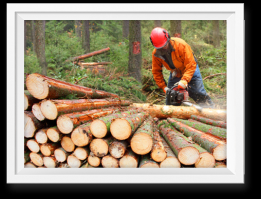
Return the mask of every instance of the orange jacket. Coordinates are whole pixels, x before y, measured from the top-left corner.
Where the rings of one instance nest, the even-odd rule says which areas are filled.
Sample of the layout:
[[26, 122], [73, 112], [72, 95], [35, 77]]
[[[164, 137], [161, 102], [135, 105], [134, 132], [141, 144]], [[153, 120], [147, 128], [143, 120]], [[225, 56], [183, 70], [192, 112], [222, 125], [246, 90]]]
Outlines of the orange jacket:
[[160, 55], [160, 52], [156, 49], [153, 50], [152, 55], [152, 72], [157, 85], [161, 88], [163, 89], [167, 86], [163, 77], [162, 70], [162, 66], [163, 66], [168, 70], [172, 71], [176, 70], [177, 74], [176, 77], [181, 77], [181, 80], [185, 80], [189, 83], [196, 69], [196, 62], [194, 58], [193, 52], [191, 48], [183, 39], [175, 37], [172, 37], [169, 42], [170, 42], [172, 48], [171, 57], [174, 65], [176, 69], [175, 69], [171, 69], [169, 65], [165, 62], [164, 58]]

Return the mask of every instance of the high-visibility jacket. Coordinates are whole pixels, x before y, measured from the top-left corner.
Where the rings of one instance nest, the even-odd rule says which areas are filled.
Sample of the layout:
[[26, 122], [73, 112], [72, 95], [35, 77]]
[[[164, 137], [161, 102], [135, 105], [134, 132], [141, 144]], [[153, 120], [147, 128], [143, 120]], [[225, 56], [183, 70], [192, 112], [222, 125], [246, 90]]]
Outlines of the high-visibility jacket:
[[185, 80], [189, 83], [196, 69], [197, 64], [195, 60], [193, 52], [191, 48], [183, 39], [175, 37], [171, 37], [170, 42], [169, 40], [171, 47], [171, 56], [172, 62], [171, 64], [167, 64], [168, 60], [165, 59], [162, 55], [160, 51], [161, 50], [154, 49], [152, 53], [152, 72], [157, 85], [161, 88], [163, 89], [167, 86], [162, 73], [162, 69], [163, 65], [167, 70], [169, 70], [172, 72], [176, 71], [177, 73], [176, 77], [181, 77], [181, 80]]

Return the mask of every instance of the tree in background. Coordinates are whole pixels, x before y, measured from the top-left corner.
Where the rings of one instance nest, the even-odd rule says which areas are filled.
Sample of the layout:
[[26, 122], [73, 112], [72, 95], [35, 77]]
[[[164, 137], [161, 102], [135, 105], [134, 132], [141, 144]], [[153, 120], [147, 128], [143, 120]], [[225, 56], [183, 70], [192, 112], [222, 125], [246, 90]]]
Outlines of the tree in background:
[[141, 24], [140, 20], [131, 20], [129, 23], [129, 54], [128, 71], [129, 75], [133, 77], [138, 81], [141, 82], [141, 67], [142, 63], [141, 44]]
[[181, 20], [170, 20], [170, 36], [173, 37], [173, 36], [176, 37], [181, 37], [181, 32], [182, 34], [181, 27]]
[[214, 20], [212, 21], [213, 25], [213, 44], [215, 48], [219, 48], [220, 47], [220, 43], [219, 28], [219, 20]]
[[123, 39], [128, 39], [129, 33], [129, 20], [123, 20]]
[[83, 29], [82, 33], [83, 47], [85, 51], [85, 53], [89, 53], [90, 51], [90, 36], [89, 25], [90, 21], [88, 20], [83, 20], [82, 25], [83, 23], [82, 27]]
[[35, 50], [39, 64], [42, 70], [42, 74], [45, 75], [47, 75], [47, 67], [45, 53], [45, 20], [36, 20], [35, 23]]
[[161, 20], [154, 20], [154, 27], [161, 27]]
[[77, 37], [80, 38], [81, 38], [81, 21], [79, 20], [75, 20], [75, 32]]

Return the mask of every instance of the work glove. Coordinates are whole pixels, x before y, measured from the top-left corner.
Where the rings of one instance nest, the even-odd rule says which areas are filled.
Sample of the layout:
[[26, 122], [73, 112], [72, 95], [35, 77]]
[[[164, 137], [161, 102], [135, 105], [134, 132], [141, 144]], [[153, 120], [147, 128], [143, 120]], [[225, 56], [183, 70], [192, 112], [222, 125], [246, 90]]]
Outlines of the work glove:
[[165, 94], [168, 90], [171, 90], [167, 87], [166, 86], [163, 90]]
[[181, 90], [186, 89], [188, 84], [189, 83], [185, 80], [180, 80], [178, 83], [178, 89]]

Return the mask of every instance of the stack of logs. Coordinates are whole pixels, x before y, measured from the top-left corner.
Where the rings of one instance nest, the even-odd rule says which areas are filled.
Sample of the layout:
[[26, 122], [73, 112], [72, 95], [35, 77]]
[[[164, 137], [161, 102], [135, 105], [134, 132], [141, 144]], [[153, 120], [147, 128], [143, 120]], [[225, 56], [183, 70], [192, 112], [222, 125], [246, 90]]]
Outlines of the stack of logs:
[[[206, 167], [226, 167], [226, 115], [224, 110], [209, 109], [199, 112], [193, 107], [181, 107], [142, 104], [132, 104], [128, 101], [122, 100], [117, 95], [72, 84], [34, 73], [27, 76], [26, 81], [27, 91], [25, 91], [24, 131], [25, 143], [24, 163], [26, 168], [37, 168], [41, 167], [48, 168], [90, 168], [94, 167], [117, 168], [146, 168], [150, 167], [155, 168]], [[80, 99], [69, 100], [64, 98], [70, 94]]]

